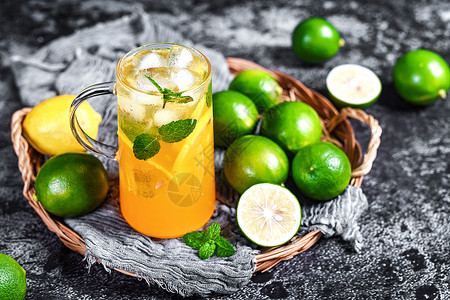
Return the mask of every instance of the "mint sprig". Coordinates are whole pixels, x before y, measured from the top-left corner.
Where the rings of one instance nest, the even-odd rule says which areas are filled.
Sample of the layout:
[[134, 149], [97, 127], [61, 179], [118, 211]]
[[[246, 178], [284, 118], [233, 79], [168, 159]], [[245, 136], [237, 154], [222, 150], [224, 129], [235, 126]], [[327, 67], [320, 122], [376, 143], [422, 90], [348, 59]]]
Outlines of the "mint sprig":
[[219, 223], [215, 222], [209, 227], [207, 231], [196, 231], [188, 233], [183, 236], [183, 241], [189, 246], [195, 249], [199, 249], [199, 256], [202, 260], [206, 259], [210, 257], [214, 254], [219, 257], [227, 257], [232, 256], [235, 252], [234, 247], [224, 237], [220, 236], [220, 227]]
[[155, 86], [163, 96], [163, 107], [161, 108], [165, 108], [166, 103], [170, 102], [187, 103], [193, 101], [193, 98], [190, 96], [182, 96], [182, 92], [174, 92], [171, 90], [166, 88], [162, 88], [157, 82], [150, 77], [146, 75], [145, 76], [146, 78], [155, 85]]
[[136, 137], [133, 143], [133, 152], [136, 158], [140, 160], [147, 160], [156, 155], [160, 150], [161, 146], [159, 141], [161, 140], [167, 143], [173, 143], [178, 142], [184, 139], [192, 133], [196, 126], [197, 120], [195, 119], [184, 119], [182, 120], [174, 121], [164, 125], [159, 128], [157, 134], [142, 133]]
[[[161, 145], [159, 141], [161, 140], [168, 143], [173, 143], [181, 141], [191, 134], [195, 128], [197, 121], [196, 119], [185, 119], [183, 120], [173, 121], [158, 128], [158, 134], [143, 133], [137, 136], [133, 142], [133, 152], [136, 158], [140, 160], [147, 160], [156, 155], [160, 151]], [[167, 88], [163, 88], [154, 80], [150, 77], [145, 75], [148, 80], [153, 83], [163, 96], [163, 110], [167, 102], [187, 103], [193, 101], [193, 98], [189, 96], [182, 96], [182, 92], [174, 92]]]

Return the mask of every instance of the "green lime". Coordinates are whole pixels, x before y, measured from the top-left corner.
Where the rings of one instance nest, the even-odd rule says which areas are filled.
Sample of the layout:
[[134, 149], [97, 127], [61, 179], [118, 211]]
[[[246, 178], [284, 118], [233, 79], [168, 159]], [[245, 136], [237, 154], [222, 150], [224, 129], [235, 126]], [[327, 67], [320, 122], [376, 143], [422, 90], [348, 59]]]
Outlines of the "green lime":
[[98, 207], [106, 197], [108, 190], [108, 175], [102, 163], [95, 157], [89, 154], [83, 153], [68, 153], [52, 157], [44, 164], [37, 175], [35, 184], [36, 194], [37, 198], [45, 209], [56, 216], [67, 217], [72, 217], [88, 213]]
[[311, 199], [320, 200], [329, 200], [339, 195], [345, 190], [349, 183], [351, 176], [351, 165], [347, 156], [339, 147], [327, 142], [319, 142], [304, 147], [298, 151], [292, 163], [292, 176], [296, 185], [303, 194]]
[[298, 232], [301, 222], [301, 207], [296, 197], [287, 189], [278, 185], [266, 183], [262, 183], [254, 185], [245, 191], [241, 196], [237, 205], [236, 212], [236, 217], [238, 225], [246, 237], [254, 243], [260, 246], [267, 247], [272, 247], [281, 245], [287, 242]]
[[374, 103], [378, 98], [381, 92], [382, 88], [381, 82], [376, 74], [368, 68], [354, 64], [343, 64], [332, 69], [329, 73], [326, 79], [326, 85], [330, 98], [338, 108], [347, 107], [364, 108]]
[[0, 300], [21, 300], [25, 298], [27, 288], [26, 281], [26, 272], [14, 259], [7, 255], [0, 253]]
[[227, 149], [225, 153], [224, 164], [223, 168], [225, 177], [231, 186], [240, 194], [241, 194], [251, 186], [260, 183], [269, 183], [280, 184], [285, 182], [288, 176], [289, 170], [289, 161], [283, 149], [274, 142], [267, 138], [262, 136], [250, 135], [245, 135], [234, 141]]
[[294, 53], [302, 60], [309, 63], [320, 63], [333, 57], [344, 44], [344, 40], [341, 38], [339, 33], [331, 23], [322, 18], [315, 17], [305, 20], [297, 25], [292, 35], [292, 45]]
[[450, 87], [450, 71], [449, 66], [443, 58], [437, 54], [428, 50], [421, 49], [408, 52], [398, 59], [393, 70], [393, 80], [395, 88], [402, 98], [415, 105], [426, 105], [431, 103], [440, 98], [445, 98], [447, 91]]
[[235, 91], [228, 90], [219, 92], [213, 94], [214, 138], [215, 145], [221, 147], [227, 147], [237, 138], [253, 131], [258, 119], [258, 112], [254, 103], [245, 95]]
[[239, 92], [249, 97], [255, 104], [259, 112], [263, 112], [279, 103], [282, 92], [282, 89], [278, 82], [269, 74], [261, 70], [255, 69], [245, 70], [237, 74], [230, 84], [229, 89]]
[[260, 134], [269, 138], [277, 143], [292, 157], [293, 157], [298, 150], [306, 145], [320, 141], [322, 130], [319, 117], [317, 113], [312, 107], [305, 103], [294, 101], [292, 102], [285, 102], [281, 103], [267, 111], [263, 116], [261, 124], [261, 129]]

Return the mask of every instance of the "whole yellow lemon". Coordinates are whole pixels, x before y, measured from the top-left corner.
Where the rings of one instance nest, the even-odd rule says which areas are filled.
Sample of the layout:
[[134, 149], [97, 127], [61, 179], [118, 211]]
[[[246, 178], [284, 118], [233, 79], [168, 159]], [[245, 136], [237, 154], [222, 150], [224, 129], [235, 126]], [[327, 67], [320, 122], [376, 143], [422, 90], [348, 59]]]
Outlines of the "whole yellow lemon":
[[[28, 113], [23, 122], [23, 133], [32, 147], [39, 152], [46, 155], [57, 155], [70, 152], [82, 152], [86, 149], [79, 144], [73, 135], [70, 127], [69, 118], [69, 112], [71, 104], [76, 96], [72, 95], [61, 95], [46, 100], [37, 105]], [[94, 110], [88, 102], [83, 102], [77, 110], [77, 119], [82, 129], [92, 138], [96, 138], [98, 133], [98, 127], [102, 119], [101, 115]]]

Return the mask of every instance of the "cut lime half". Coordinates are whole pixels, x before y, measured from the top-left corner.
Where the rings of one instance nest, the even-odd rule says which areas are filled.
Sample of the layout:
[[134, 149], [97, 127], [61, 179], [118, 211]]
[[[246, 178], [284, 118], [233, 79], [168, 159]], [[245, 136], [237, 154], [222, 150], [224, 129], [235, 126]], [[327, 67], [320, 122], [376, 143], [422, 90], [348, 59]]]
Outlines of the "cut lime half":
[[326, 84], [330, 99], [338, 108], [350, 106], [350, 107], [363, 108], [373, 104], [378, 98], [381, 92], [382, 88], [381, 82], [376, 74], [368, 68], [354, 64], [344, 64], [333, 68], [329, 73], [326, 80]]
[[261, 183], [251, 187], [243, 193], [239, 200], [237, 207], [237, 222], [241, 230], [249, 240], [260, 246], [267, 247], [279, 246], [289, 241], [298, 231], [301, 221], [301, 207], [296, 197], [287, 189], [278, 185], [266, 183]]

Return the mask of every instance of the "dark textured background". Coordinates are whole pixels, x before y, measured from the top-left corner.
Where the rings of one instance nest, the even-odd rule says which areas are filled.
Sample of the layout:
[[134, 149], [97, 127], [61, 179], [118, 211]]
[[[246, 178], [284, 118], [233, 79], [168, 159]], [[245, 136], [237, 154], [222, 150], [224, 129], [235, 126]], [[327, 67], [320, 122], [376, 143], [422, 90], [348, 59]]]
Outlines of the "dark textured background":
[[[87, 1], [80, 4], [75, 0], [43, 1], [3, 0], [0, 6], [0, 51], [2, 59], [0, 69], [0, 251], [14, 257], [27, 271], [28, 299], [162, 299], [179, 297], [117, 272], [108, 273], [98, 264], [88, 271], [82, 256], [67, 249], [47, 228], [27, 203], [21, 192], [23, 186], [10, 140], [10, 116], [21, 106], [7, 58], [11, 53], [28, 53], [54, 39], [100, 22], [116, 19], [130, 13], [132, 3], [140, 2], [147, 11], [158, 11], [187, 38], [220, 51], [225, 55], [249, 59], [266, 67], [282, 71], [300, 80], [313, 89], [323, 92], [326, 75], [334, 66], [344, 63], [362, 64], [374, 70], [384, 83], [380, 100], [366, 110], [378, 119], [383, 129], [382, 143], [372, 172], [365, 178], [362, 186], [369, 200], [369, 209], [361, 219], [361, 231], [365, 238], [365, 246], [361, 254], [355, 254], [347, 244], [336, 238], [321, 240], [310, 250], [264, 274], [257, 274], [241, 292], [228, 296], [217, 296], [216, 299], [450, 299], [450, 134], [450, 102], [439, 101], [425, 108], [412, 107], [401, 100], [393, 89], [391, 72], [397, 58], [408, 50], [424, 48], [434, 51], [450, 62], [450, 3], [446, 1], [350, 1], [335, 2], [331, 1], [192, 1]], [[297, 60], [290, 48], [290, 34], [299, 21], [312, 16], [329, 18], [347, 42], [335, 57], [324, 64], [309, 67]]]

